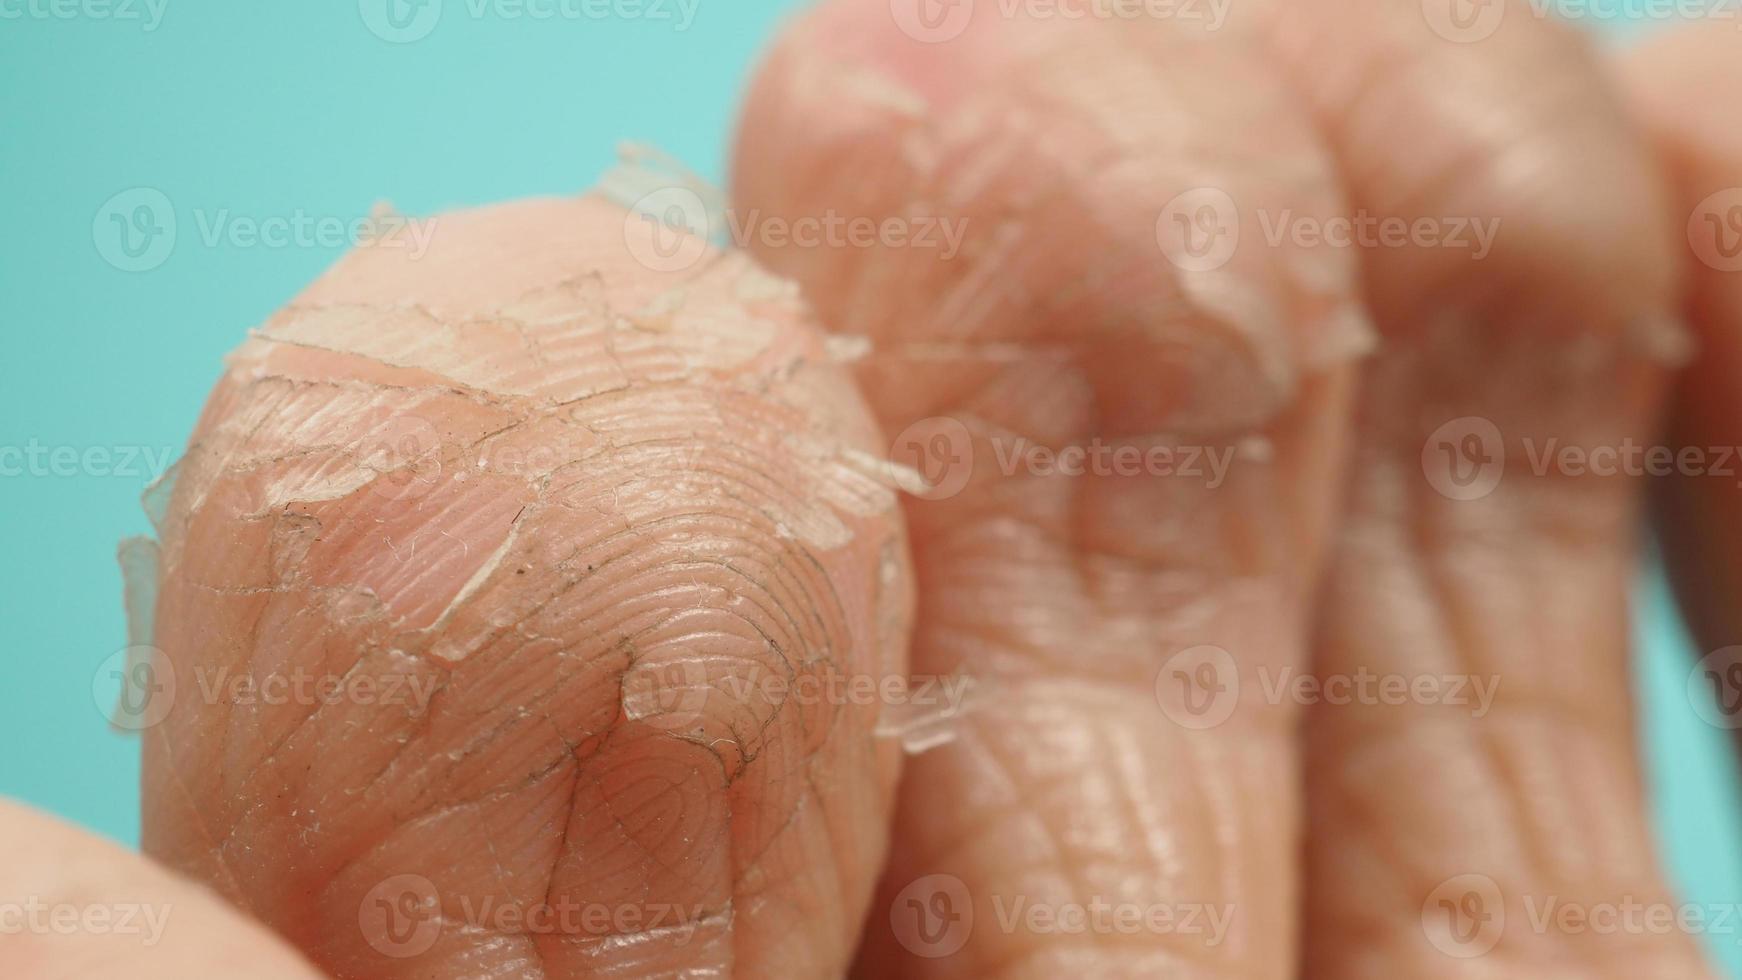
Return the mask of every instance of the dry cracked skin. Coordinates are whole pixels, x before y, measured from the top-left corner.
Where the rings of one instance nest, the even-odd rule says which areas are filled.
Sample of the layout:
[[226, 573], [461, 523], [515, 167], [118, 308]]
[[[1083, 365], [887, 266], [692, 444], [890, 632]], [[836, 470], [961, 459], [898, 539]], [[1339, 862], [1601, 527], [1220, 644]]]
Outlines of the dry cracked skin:
[[[233, 353], [157, 515], [162, 546], [130, 545], [139, 633], [177, 678], [177, 702], [145, 730], [145, 852], [219, 894], [189, 915], [298, 969], [347, 978], [670, 977], [1689, 978], [1711, 975], [1686, 932], [1572, 929], [1537, 908], [1673, 903], [1651, 845], [1627, 683], [1627, 596], [1645, 480], [1537, 466], [1527, 446], [1650, 443], [1737, 443], [1738, 278], [1683, 246], [1686, 217], [1742, 181], [1742, 145], [1720, 99], [1685, 105], [1681, 92], [1738, 91], [1740, 36], [1708, 28], [1659, 42], [1611, 77], [1585, 41], [1515, 0], [1470, 44], [1435, 33], [1437, 0], [1317, 0], [1239, 6], [1223, 24], [972, 14], [942, 41], [875, 0], [833, 0], [789, 26], [750, 86], [730, 193], [736, 222], [863, 216], [961, 232], [956, 249], [887, 240], [808, 247], [750, 230], [739, 248], [711, 251], [597, 195], [440, 215], [426, 255], [377, 244], [351, 253]], [[1742, 496], [1721, 481], [1671, 478], [1654, 488], [1675, 573], [1707, 648], [1735, 639]], [[1481, 701], [1351, 703], [1266, 693], [1299, 675], [1466, 679]], [[1273, 231], [1344, 218], [1435, 222], [1459, 241], [1336, 244]], [[1505, 475], [1479, 494], [1436, 478], [1431, 449], [1453, 425], [1455, 450], [1492, 431]], [[233, 680], [332, 678], [344, 697], [270, 698]], [[187, 942], [153, 954], [184, 956], [182, 975], [225, 975]], [[1167, 471], [1057, 465], [1075, 458], [1166, 460]]]
[[[440, 244], [419, 260], [385, 247], [355, 251], [233, 354], [178, 471], [165, 525], [155, 644], [175, 654], [178, 677], [263, 670], [373, 678], [386, 701], [389, 678], [412, 696], [392, 704], [230, 705], [174, 714], [146, 737], [147, 768], [176, 776], [152, 783], [144, 808], [146, 851], [219, 889], [342, 976], [657, 974], [678, 968], [759, 974], [778, 962], [810, 974], [841, 966], [880, 863], [899, 742], [878, 738], [872, 707], [767, 696], [767, 680], [893, 675], [903, 670], [912, 591], [894, 492], [880, 480], [877, 430], [791, 289], [738, 253], [715, 256], [682, 273], [654, 275], [635, 263], [624, 235], [655, 233], [601, 198], [527, 202], [440, 217]], [[440, 936], [394, 964], [391, 937], [360, 935], [357, 915], [379, 883], [405, 874], [437, 897]], [[640, 911], [628, 929], [519, 929], [505, 911], [561, 904]]]

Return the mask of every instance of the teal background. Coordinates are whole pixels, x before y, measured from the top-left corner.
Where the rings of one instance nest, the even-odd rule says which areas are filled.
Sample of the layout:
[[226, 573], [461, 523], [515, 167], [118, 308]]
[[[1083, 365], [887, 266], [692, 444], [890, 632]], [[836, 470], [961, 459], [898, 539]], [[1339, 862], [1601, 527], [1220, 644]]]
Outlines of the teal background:
[[[391, 44], [366, 30], [358, 3], [167, 0], [160, 24], [91, 17], [0, 20], [0, 446], [145, 447], [160, 453], [181, 446], [226, 350], [337, 257], [339, 246], [206, 246], [190, 215], [197, 209], [261, 218], [296, 213], [354, 218], [385, 198], [410, 215], [522, 196], [582, 190], [614, 161], [617, 140], [652, 142], [717, 182], [739, 91], [756, 54], [797, 0], [700, 0], [688, 30], [653, 20], [474, 19], [454, 0], [433, 32], [415, 43]], [[0, 668], [0, 794], [21, 798], [127, 842], [137, 842], [138, 743], [107, 730], [92, 685], [100, 664], [125, 644], [114, 549], [118, 538], [149, 529], [136, 501], [148, 475], [0, 476], [0, 635], [10, 638]], [[1647, 749], [1665, 855], [1689, 902], [1742, 901], [1742, 809], [1726, 737], [1690, 712], [1685, 693], [1690, 648], [1657, 577], [1642, 576], [1639, 668]], [[180, 221], [175, 251], [150, 272], [120, 272], [99, 254], [92, 220], [112, 195], [137, 186], [157, 187], [173, 202]], [[1742, 976], [1742, 947], [1737, 936], [1712, 937], [1735, 976]], [[1599, 29], [1620, 36], [1627, 25], [1608, 22]]]

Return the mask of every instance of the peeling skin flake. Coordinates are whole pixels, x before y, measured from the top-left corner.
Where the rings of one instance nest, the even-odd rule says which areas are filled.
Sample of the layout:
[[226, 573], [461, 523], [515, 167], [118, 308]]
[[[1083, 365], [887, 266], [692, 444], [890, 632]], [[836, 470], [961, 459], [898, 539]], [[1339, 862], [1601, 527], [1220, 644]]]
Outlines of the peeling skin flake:
[[969, 676], [940, 679], [938, 686], [952, 695], [939, 704], [900, 704], [886, 707], [874, 733], [877, 738], [897, 741], [906, 755], [917, 755], [953, 742], [957, 736], [961, 717], [975, 708], [985, 693]]
[[1666, 365], [1679, 368], [1691, 362], [1696, 355], [1698, 343], [1691, 328], [1679, 319], [1669, 318], [1646, 318], [1629, 323], [1625, 336], [1634, 348]]
[[[520, 516], [536, 508], [566, 505], [574, 490], [621, 471], [614, 513], [632, 524], [650, 517], [672, 493], [709, 495], [719, 479], [753, 489], [754, 506], [783, 535], [806, 547], [834, 551], [850, 544], [858, 524], [892, 513], [901, 476], [891, 465], [819, 428], [847, 423], [873, 433], [869, 420], [811, 419], [817, 365], [834, 361], [826, 344], [789, 329], [800, 308], [790, 284], [766, 274], [742, 253], [727, 253], [625, 308], [602, 270], [574, 271], [482, 312], [454, 316], [429, 303], [392, 306], [307, 296], [268, 320], [230, 359], [231, 374], [218, 395], [228, 405], [190, 450], [176, 493], [190, 515], [219, 503], [242, 519], [272, 521], [277, 587], [358, 588], [380, 600], [398, 627], [423, 633], [448, 631], [461, 611], [534, 545], [519, 540]], [[353, 567], [342, 581], [320, 571], [324, 553], [343, 541], [363, 505], [380, 506], [382, 496], [399, 504], [400, 516], [372, 518], [380, 560]], [[445, 636], [430, 649], [444, 659], [464, 658], [479, 644]], [[640, 479], [676, 458], [682, 475], [643, 489]], [[437, 578], [456, 583], [439, 596], [428, 589]]]
[[[812, 52], [786, 52], [776, 70], [805, 107], [827, 118], [839, 103], [854, 132], [879, 134], [864, 152], [827, 161], [813, 176], [856, 212], [954, 224], [962, 231], [948, 259], [935, 249], [886, 247], [866, 250], [856, 261], [826, 261], [789, 248], [765, 251], [775, 267], [804, 272], [809, 294], [834, 329], [876, 337], [876, 362], [934, 354], [992, 364], [1002, 353], [1028, 357], [1043, 343], [1057, 348], [1096, 391], [1131, 417], [1109, 421], [1113, 430], [1227, 433], [1257, 430], [1295, 400], [1306, 378], [1369, 352], [1377, 335], [1349, 298], [1355, 260], [1347, 251], [1285, 247], [1189, 256], [1174, 221], [1215, 213], [1238, 232], [1252, 220], [1180, 191], [1224, 187], [1240, 204], [1261, 197], [1304, 201], [1333, 213], [1325, 160], [1317, 157], [1282, 167], [1260, 154], [1206, 158], [1191, 145], [1189, 119], [1156, 115], [1133, 129], [1130, 113], [1092, 99], [1093, 112], [1041, 80], [1079, 82], [1061, 69], [1057, 39], [1025, 36], [1011, 41], [1034, 50], [1006, 52], [1020, 96], [943, 85], [923, 113], [906, 92], [904, 69], [869, 68], [855, 74]], [[779, 187], [774, 156], [752, 144], [737, 159], [745, 201], [830, 200], [817, 186]], [[1098, 66], [1111, 73], [1102, 83], [1135, 91], [1156, 78], [1153, 65], [1136, 63]], [[1273, 122], [1272, 107], [1238, 101], [1229, 107], [1260, 127]], [[754, 117], [748, 124], [781, 134], [795, 116]], [[1080, 241], [1084, 247], [1054, 254], [1059, 241]], [[1155, 145], [1175, 147], [1178, 153], [1146, 152]]]
[[[715, 305], [719, 293], [699, 286], [665, 291], [640, 308], [616, 314], [600, 309], [587, 316], [539, 321], [518, 320], [504, 311], [492, 316], [449, 322], [419, 307], [391, 308], [368, 306], [292, 306], [255, 332], [257, 341], [365, 358], [385, 367], [479, 393], [565, 402], [646, 380], [679, 380], [703, 371], [727, 371], [769, 355], [775, 336], [772, 326], [758, 315], [737, 305]], [[751, 271], [748, 258], [733, 256], [715, 265], [705, 284], [732, 284]], [[236, 355], [240, 363], [258, 362], [264, 354], [247, 346]]]
[[182, 464], [178, 460], [146, 488], [141, 498], [142, 509], [158, 535], [163, 534], [163, 522], [173, 494]]
[[691, 231], [718, 247], [729, 244], [726, 237], [728, 203], [724, 192], [701, 178], [674, 158], [654, 148], [630, 142], [619, 149], [620, 163], [601, 177], [597, 191], [605, 198], [629, 210], [668, 222], [679, 216]]
[[157, 541], [148, 536], [135, 536], [123, 540], [118, 547], [118, 558], [123, 578], [123, 597], [127, 626], [127, 641], [129, 646], [152, 645], [155, 636], [154, 620], [156, 600], [158, 592], [158, 565], [160, 554]]
[[923, 118], [927, 113], [928, 105], [924, 97], [912, 89], [897, 82], [885, 74], [864, 67], [856, 66], [840, 76], [843, 84], [856, 96], [868, 105], [885, 109], [895, 114], [915, 119]]
[[854, 363], [862, 360], [872, 352], [873, 346], [871, 339], [861, 335], [829, 335], [825, 340], [825, 347], [831, 360], [840, 363]]
[[[225, 889], [286, 935], [304, 923], [274, 895], [317, 894], [348, 908], [409, 854], [439, 854], [423, 871], [448, 895], [462, 878], [507, 907], [536, 876], [534, 896], [609, 896], [633, 879], [687, 915], [587, 941], [531, 948], [525, 935], [501, 932], [474, 946], [504, 976], [535, 960], [555, 975], [593, 975], [614, 954], [652, 965], [682, 941], [684, 958], [763, 975], [735, 946], [733, 899], [754, 893], [760, 909], [834, 909], [837, 881], [873, 881], [881, 860], [882, 804], [894, 793], [891, 736], [919, 746], [924, 721], [807, 682], [904, 677], [914, 599], [898, 499], [883, 471], [884, 437], [791, 284], [765, 274], [744, 254], [705, 255], [688, 268], [659, 272], [631, 254], [643, 225], [598, 198], [517, 203], [446, 215], [426, 254], [360, 247], [246, 339], [212, 394], [184, 458], [153, 502], [162, 556], [146, 541], [123, 546], [134, 634], [152, 634], [183, 677], [258, 681], [273, 673], [374, 683], [380, 697], [283, 704], [220, 696], [176, 710], [145, 746], [147, 793], [143, 836], [156, 853], [186, 856], [189, 872]], [[835, 876], [791, 874], [796, 862], [834, 861]], [[151, 627], [151, 573], [164, 585]], [[452, 840], [490, 840], [492, 849], [452, 849]], [[855, 912], [833, 928], [857, 929]]]

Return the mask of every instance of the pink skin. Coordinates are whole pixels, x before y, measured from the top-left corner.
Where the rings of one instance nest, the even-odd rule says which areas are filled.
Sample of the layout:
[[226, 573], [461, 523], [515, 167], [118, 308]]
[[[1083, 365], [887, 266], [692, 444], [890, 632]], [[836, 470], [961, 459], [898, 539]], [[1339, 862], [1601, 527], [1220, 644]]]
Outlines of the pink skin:
[[[1692, 938], [1532, 928], [1529, 903], [1674, 902], [1652, 858], [1626, 686], [1626, 590], [1644, 481], [1532, 471], [1521, 444], [1652, 442], [1671, 390], [1676, 440], [1737, 445], [1738, 280], [1682, 247], [1689, 212], [1742, 177], [1737, 131], [1683, 91], [1742, 91], [1737, 35], [1712, 31], [1663, 42], [1628, 64], [1625, 106], [1583, 43], [1514, 2], [1491, 35], [1462, 44], [1434, 33], [1431, 2], [1324, 0], [1240, 7], [1222, 31], [1184, 21], [1007, 20], [983, 3], [958, 37], [932, 44], [900, 31], [885, 0], [834, 0], [791, 26], [751, 85], [731, 186], [739, 217], [956, 221], [959, 248], [778, 244], [752, 230], [747, 255], [652, 249], [654, 228], [597, 198], [527, 202], [439, 217], [427, 256], [374, 247], [350, 255], [237, 350], [203, 415], [164, 519], [155, 643], [179, 680], [173, 710], [146, 733], [145, 850], [170, 870], [207, 885], [333, 976], [1153, 977], [1290, 978], [1701, 977]], [[246, 949], [262, 975], [313, 975], [279, 940], [168, 871], [120, 861], [85, 888], [178, 896], [215, 938], [142, 949], [111, 938], [0, 944], [6, 975], [120, 961], [175, 977], [212, 975]], [[1669, 480], [1655, 488], [1683, 595], [1707, 644], [1733, 642], [1742, 499], [1721, 481]], [[1352, 676], [1499, 678], [1491, 703], [1337, 704], [1260, 696], [1282, 675]], [[1281, 214], [1298, 225], [1345, 217], [1494, 220], [1501, 232], [1482, 253], [1420, 243], [1350, 248], [1266, 233]], [[739, 681], [901, 677], [975, 680], [968, 710], [916, 739], [911, 705]], [[1474, 416], [1501, 432], [1505, 478], [1476, 500], [1436, 482], [1432, 449], [1443, 425]], [[398, 700], [261, 703], [214, 679], [298, 674], [395, 685]], [[1083, 448], [1228, 459], [1223, 473], [1060, 471], [1046, 454]], [[1175, 928], [1046, 929], [1046, 912], [1103, 905], [1172, 912]], [[72, 832], [5, 810], [6, 838], [72, 851]], [[1686, 312], [1707, 352], [1678, 378], [1672, 320]], [[25, 862], [10, 886], [57, 888], [53, 867]], [[1481, 910], [1473, 940], [1446, 924], [1486, 887]], [[592, 924], [536, 914], [573, 906], [619, 913]]]
[[207, 889], [168, 872], [159, 865], [72, 826], [8, 802], [0, 801], [0, 890], [6, 912], [0, 927], [0, 966], [6, 976], [48, 980], [85, 980], [92, 977], [123, 976], [145, 980], [246, 976], [260, 980], [316, 980], [321, 974], [281, 939]]
[[[908, 502], [921, 595], [912, 656], [916, 673], [984, 677], [994, 701], [965, 719], [955, 742], [910, 760], [895, 821], [895, 844], [861, 960], [866, 975], [915, 976], [1283, 976], [1292, 968], [1298, 769], [1294, 709], [1244, 698], [1219, 724], [1189, 729], [1157, 705], [1157, 670], [1178, 652], [1209, 644], [1224, 650], [1245, 689], [1259, 690], [1261, 674], [1305, 668], [1308, 593], [1324, 549], [1356, 351], [1365, 339], [1352, 253], [1246, 247], [1198, 274], [1175, 270], [1157, 248], [1157, 216], [1192, 185], [1218, 185], [1240, 204], [1326, 217], [1344, 209], [1327, 153], [1253, 48], [1158, 35], [1149, 48], [1095, 25], [1029, 24], [982, 17], [950, 44], [908, 44], [874, 4], [832, 4], [799, 23], [772, 53], [750, 91], [732, 193], [742, 210], [782, 215], [939, 213], [967, 229], [959, 257], [917, 247], [757, 251], [774, 270], [802, 281], [825, 322], [872, 339], [859, 378], [887, 432], [901, 433], [930, 416], [953, 419], [974, 462], [972, 479], [953, 497]], [[1096, 899], [1137, 908], [1187, 905], [1231, 910], [1227, 932], [1047, 932], [1000, 922], [1020, 902], [1087, 904]], [[1231, 460], [1225, 481], [1105, 470], [1075, 477], [1036, 466], [999, 470], [1020, 439], [1047, 447], [1204, 450]], [[938, 882], [956, 882], [972, 906], [974, 930], [959, 951], [926, 940], [903, 905]], [[1249, 132], [1264, 132], [1297, 168], [1282, 174], [1247, 149]]]
[[[875, 736], [877, 705], [791, 698], [767, 681], [901, 675], [910, 596], [894, 493], [861, 463], [879, 452], [876, 430], [788, 292], [740, 256], [702, 258], [689, 270], [652, 274], [633, 258], [649, 227], [596, 198], [530, 202], [442, 216], [427, 256], [379, 247], [354, 252], [236, 352], [197, 429], [165, 522], [156, 640], [182, 678], [243, 673], [368, 678], [405, 695], [392, 704], [240, 703], [222, 697], [184, 706], [146, 734], [145, 850], [176, 869], [209, 882], [342, 977], [658, 974], [677, 970], [821, 975], [844, 967], [879, 863], [899, 750]], [[430, 934], [406, 938], [359, 922], [359, 911], [409, 893], [440, 910]]]

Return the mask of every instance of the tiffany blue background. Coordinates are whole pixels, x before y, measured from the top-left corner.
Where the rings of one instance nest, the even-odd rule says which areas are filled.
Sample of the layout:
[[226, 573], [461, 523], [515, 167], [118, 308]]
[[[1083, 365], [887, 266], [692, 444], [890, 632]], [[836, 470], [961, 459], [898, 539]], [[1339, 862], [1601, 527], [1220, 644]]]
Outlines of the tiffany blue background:
[[[588, 187], [613, 161], [620, 140], [652, 142], [718, 181], [740, 88], [756, 54], [797, 0], [648, 0], [616, 6], [639, 17], [555, 20], [471, 15], [467, 0], [448, 0], [440, 20], [412, 22], [417, 41], [394, 44], [375, 33], [382, 0], [260, 3], [231, 0], [0, 0], [0, 11], [25, 12], [0, 28], [0, 447], [142, 447], [160, 455], [181, 446], [226, 350], [338, 256], [337, 243], [207, 244], [194, 214], [252, 221], [281, 216], [356, 218], [385, 198], [409, 214]], [[118, 538], [148, 529], [136, 499], [149, 476], [141, 459], [127, 472], [56, 476], [51, 459], [42, 474], [0, 478], [0, 637], [0, 794], [20, 798], [127, 842], [137, 841], [138, 743], [108, 731], [92, 686], [102, 662], [125, 644], [114, 549]], [[1742, 901], [1742, 811], [1724, 737], [1694, 716], [1685, 697], [1689, 645], [1655, 576], [1642, 574], [1639, 673], [1649, 764], [1665, 855], [1689, 902]], [[149, 272], [125, 272], [106, 260], [94, 224], [116, 194], [138, 187], [159, 189], [180, 220], [174, 252]], [[1712, 937], [1722, 959], [1742, 977], [1742, 946], [1733, 936]], [[1615, 43], [1644, 27], [1613, 21], [1592, 25]]]

